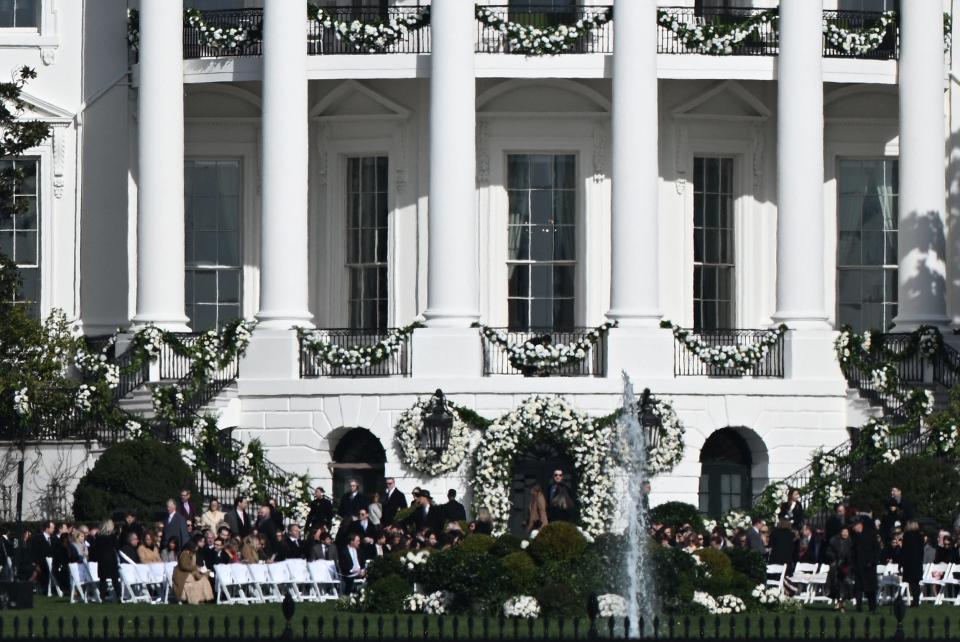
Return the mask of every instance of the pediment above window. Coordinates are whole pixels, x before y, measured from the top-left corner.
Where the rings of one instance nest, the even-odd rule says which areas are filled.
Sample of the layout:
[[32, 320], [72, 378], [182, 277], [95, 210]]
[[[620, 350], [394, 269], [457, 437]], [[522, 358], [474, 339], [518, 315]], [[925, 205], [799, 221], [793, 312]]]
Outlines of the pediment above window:
[[310, 111], [310, 117], [330, 118], [335, 117], [373, 117], [406, 119], [410, 114], [410, 110], [373, 89], [355, 80], [346, 80], [324, 96]]
[[719, 82], [707, 91], [699, 94], [693, 99], [673, 109], [671, 114], [674, 119], [712, 119], [759, 122], [767, 120], [771, 115], [771, 110], [758, 98], [740, 83], [733, 80]]

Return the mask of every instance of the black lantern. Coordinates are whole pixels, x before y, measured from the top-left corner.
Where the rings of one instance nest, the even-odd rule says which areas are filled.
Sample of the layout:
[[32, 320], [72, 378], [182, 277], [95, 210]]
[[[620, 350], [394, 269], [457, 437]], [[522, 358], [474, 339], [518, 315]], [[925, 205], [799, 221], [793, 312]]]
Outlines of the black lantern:
[[434, 452], [437, 457], [447, 449], [454, 420], [453, 414], [449, 409], [442, 390], [437, 389], [427, 406], [423, 418], [423, 430], [421, 436], [421, 446], [425, 449]]
[[654, 399], [649, 388], [643, 390], [640, 400], [638, 418], [645, 435], [646, 441], [648, 447], [657, 447], [660, 436], [660, 430], [662, 426], [662, 421], [660, 417], [656, 412], [656, 407], [659, 402]]

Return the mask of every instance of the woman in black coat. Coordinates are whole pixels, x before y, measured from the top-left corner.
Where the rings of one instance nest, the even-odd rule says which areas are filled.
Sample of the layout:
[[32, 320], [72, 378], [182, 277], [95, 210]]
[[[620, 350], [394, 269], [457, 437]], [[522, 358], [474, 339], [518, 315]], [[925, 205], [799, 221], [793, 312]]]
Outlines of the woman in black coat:
[[95, 552], [98, 565], [99, 586], [101, 599], [106, 599], [108, 593], [106, 579], [111, 580], [115, 590], [119, 585], [118, 541], [114, 528], [113, 520], [107, 520], [102, 525], [99, 533], [94, 541], [93, 547]]
[[863, 517], [854, 525], [853, 546], [853, 554], [855, 587], [854, 591], [858, 610], [862, 610], [862, 599], [866, 595], [871, 614], [877, 611], [877, 603], [878, 580], [876, 568], [880, 561], [881, 553], [881, 546], [879, 536], [871, 518]]
[[783, 518], [770, 534], [769, 546], [770, 544], [769, 564], [786, 565], [788, 574], [792, 573], [797, 557], [797, 540], [795, 532], [791, 528], [791, 522]]
[[903, 581], [909, 584], [912, 606], [918, 606], [921, 592], [921, 582], [923, 574], [924, 540], [917, 522], [913, 521], [907, 523], [906, 529], [904, 533], [900, 558], [900, 568]]
[[837, 600], [836, 608], [842, 612], [845, 608], [845, 603], [850, 597], [850, 585], [853, 574], [852, 569], [852, 542], [849, 528], [844, 525], [839, 532], [830, 539], [825, 556], [830, 566], [828, 577], [828, 584], [831, 598]]

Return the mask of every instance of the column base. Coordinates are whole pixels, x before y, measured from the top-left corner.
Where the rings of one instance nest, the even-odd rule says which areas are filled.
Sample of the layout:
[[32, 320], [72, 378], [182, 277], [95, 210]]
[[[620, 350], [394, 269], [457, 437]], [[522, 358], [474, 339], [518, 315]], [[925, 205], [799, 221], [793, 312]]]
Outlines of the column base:
[[822, 380], [844, 380], [834, 348], [837, 332], [830, 330], [802, 330], [790, 329], [784, 338], [785, 377], [789, 379]]
[[412, 375], [416, 378], [478, 378], [482, 376], [482, 344], [479, 330], [475, 328], [433, 327], [417, 328], [412, 335]]
[[190, 333], [192, 331], [188, 324], [189, 320], [186, 316], [178, 317], [164, 317], [148, 315], [137, 315], [131, 321], [129, 332], [135, 332], [143, 328], [151, 325], [166, 331], [180, 333]]
[[253, 332], [250, 343], [240, 364], [240, 377], [246, 379], [272, 379], [295, 380], [300, 378], [299, 359], [299, 344], [296, 330], [290, 328], [284, 329], [275, 329], [258, 325]]
[[621, 326], [610, 329], [606, 338], [607, 354], [607, 374], [608, 378], [619, 377], [621, 372], [626, 372], [641, 391], [645, 386], [644, 381], [652, 379], [672, 379], [674, 370], [674, 339], [671, 330], [647, 326]]
[[605, 316], [611, 321], [616, 321], [621, 328], [659, 328], [662, 320], [663, 316], [658, 310], [644, 310], [640, 311], [617, 309], [610, 309]]
[[940, 328], [945, 333], [947, 333], [951, 324], [951, 319], [946, 315], [933, 315], [921, 317], [902, 317], [898, 315], [894, 320], [893, 332], [904, 333], [912, 332], [924, 326], [932, 326]]
[[314, 326], [312, 322], [313, 316], [309, 312], [291, 311], [265, 312], [260, 311], [256, 316], [258, 328], [274, 330], [289, 330], [293, 328], [301, 328], [312, 329]]
[[479, 315], [474, 311], [435, 311], [427, 309], [423, 314], [426, 327], [443, 328], [469, 328], [473, 324], [479, 320]]

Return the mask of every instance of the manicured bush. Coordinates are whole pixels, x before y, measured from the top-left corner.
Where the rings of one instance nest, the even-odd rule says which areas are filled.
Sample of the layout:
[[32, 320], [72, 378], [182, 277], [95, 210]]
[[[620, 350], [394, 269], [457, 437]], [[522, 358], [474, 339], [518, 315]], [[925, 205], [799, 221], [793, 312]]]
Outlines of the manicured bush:
[[943, 459], [917, 456], [904, 458], [893, 464], [885, 463], [874, 464], [861, 481], [851, 489], [851, 502], [857, 509], [873, 511], [873, 515], [881, 515], [885, 512], [892, 485], [900, 487], [905, 498], [913, 504], [915, 517], [933, 519], [938, 525], [951, 525], [960, 508], [960, 474], [954, 465]]
[[402, 611], [404, 598], [412, 593], [412, 586], [405, 581], [399, 574], [388, 575], [370, 583], [367, 589], [367, 609], [376, 613], [396, 613]]
[[371, 585], [381, 579], [392, 575], [396, 575], [402, 577], [406, 576], [406, 570], [403, 564], [400, 560], [400, 553], [390, 555], [386, 555], [373, 559], [367, 569], [367, 581]]
[[529, 595], [534, 589], [537, 583], [538, 570], [536, 564], [530, 555], [522, 551], [518, 551], [505, 556], [499, 561], [507, 580], [507, 591], [515, 595]]
[[723, 551], [730, 560], [734, 571], [743, 575], [752, 580], [755, 584], [766, 581], [766, 563], [762, 554], [748, 549], [736, 548], [728, 548]]
[[451, 611], [456, 612], [470, 611], [491, 613], [500, 608], [500, 600], [504, 597], [506, 579], [501, 566], [487, 554], [466, 550], [461, 546], [433, 553], [426, 564], [422, 576], [425, 592], [430, 593], [440, 590], [449, 591], [454, 597], [454, 601], [451, 605]]
[[662, 524], [670, 527], [675, 531], [683, 526], [688, 524], [698, 532], [704, 532], [705, 526], [697, 508], [690, 504], [677, 501], [672, 501], [661, 504], [651, 509], [649, 516], [650, 524]]
[[458, 548], [466, 552], [477, 553], [488, 553], [496, 543], [496, 540], [491, 536], [480, 534], [473, 534], [467, 536], [460, 544]]
[[82, 477], [75, 491], [73, 513], [77, 520], [102, 520], [120, 511], [133, 510], [144, 520], [151, 519], [157, 514], [165, 512], [165, 503], [168, 498], [175, 498], [181, 488], [194, 490], [194, 475], [190, 468], [182, 461], [178, 447], [148, 439], [116, 443], [109, 447], [99, 458], [93, 468]]
[[648, 551], [650, 555], [655, 587], [660, 608], [667, 613], [673, 613], [689, 611], [694, 591], [701, 590], [705, 575], [691, 555], [679, 549], [650, 544]]
[[581, 616], [586, 613], [586, 597], [578, 588], [569, 583], [558, 583], [543, 585], [537, 592], [535, 596], [541, 608], [542, 616], [564, 617]]
[[497, 557], [504, 557], [510, 554], [521, 550], [521, 544], [522, 540], [518, 537], [510, 533], [506, 533], [496, 538], [495, 544], [488, 552]]
[[574, 524], [567, 522], [553, 522], [541, 529], [529, 548], [531, 554], [539, 563], [579, 558], [587, 548], [587, 541]]
[[702, 561], [711, 579], [728, 584], [733, 573], [732, 563], [730, 559], [724, 552], [711, 548], [696, 550], [694, 554]]

